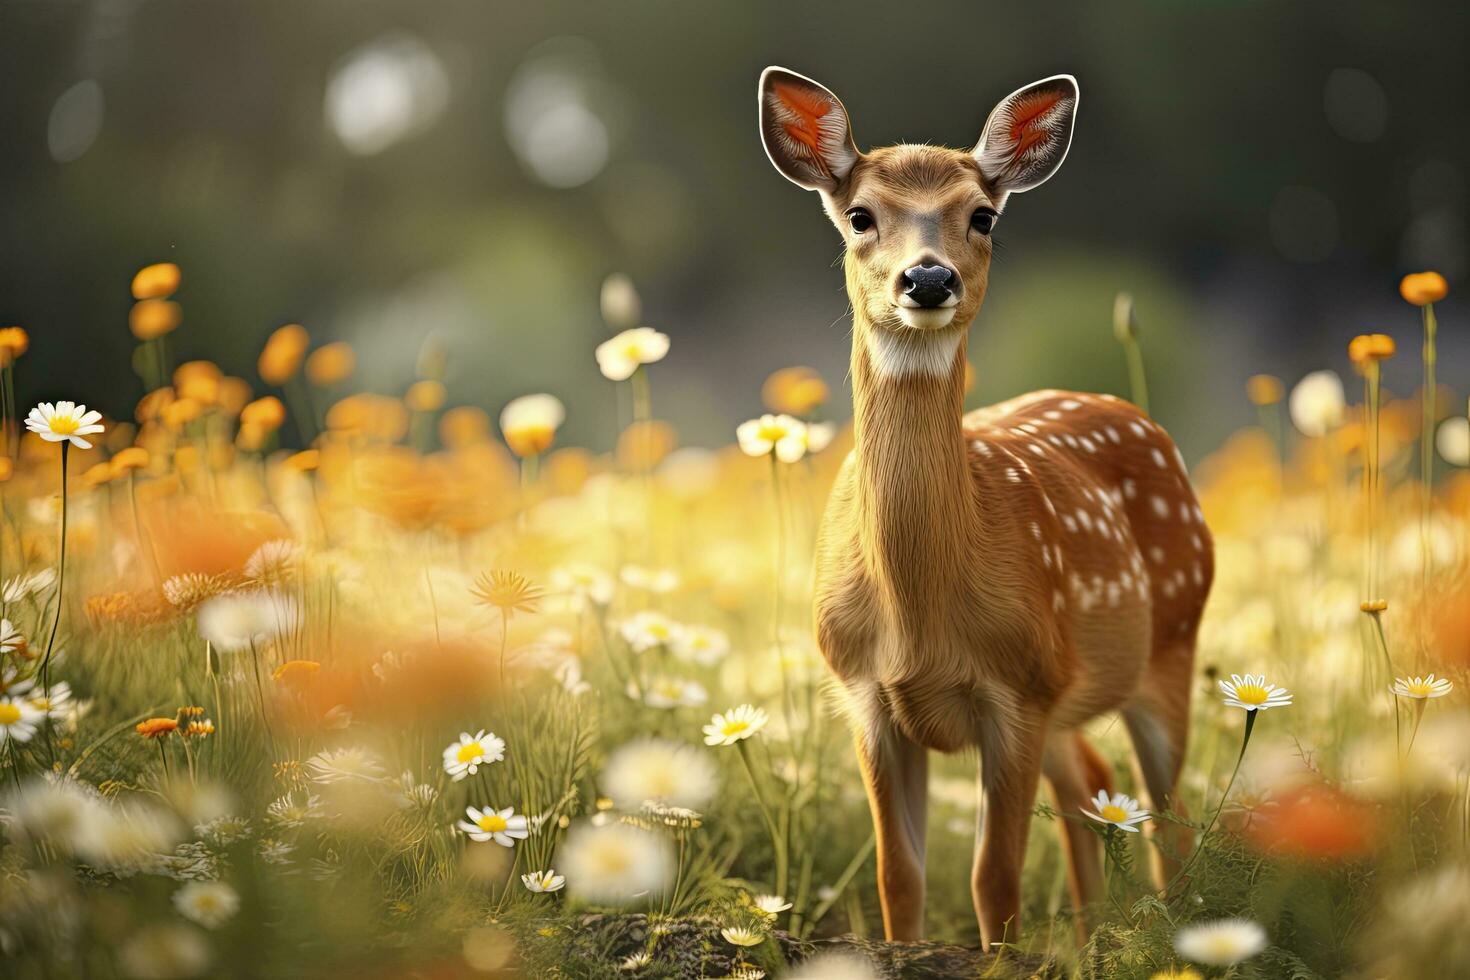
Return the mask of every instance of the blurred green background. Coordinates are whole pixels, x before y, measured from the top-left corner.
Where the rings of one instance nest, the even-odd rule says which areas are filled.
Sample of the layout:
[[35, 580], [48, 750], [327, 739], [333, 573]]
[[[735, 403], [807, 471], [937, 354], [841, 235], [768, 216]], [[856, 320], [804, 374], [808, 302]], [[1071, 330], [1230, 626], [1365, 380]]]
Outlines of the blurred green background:
[[1396, 297], [1400, 274], [1435, 267], [1451, 279], [1451, 299], [1441, 305], [1444, 375], [1453, 385], [1470, 363], [1459, 289], [1466, 271], [1470, 5], [1282, 2], [947, 3], [635, 2], [199, 2], [4, 0], [0, 4], [0, 321], [26, 326], [33, 343], [19, 370], [19, 401], [68, 396], [126, 416], [142, 387], [129, 368], [128, 283], [138, 266], [167, 259], [183, 266], [185, 325], [170, 339], [179, 358], [208, 357], [249, 380], [264, 336], [286, 321], [358, 347], [362, 387], [397, 394], [412, 380], [416, 352], [432, 333], [452, 351], [451, 399], [497, 410], [511, 396], [548, 389], [569, 404], [563, 441], [607, 447], [616, 429], [591, 350], [604, 335], [596, 296], [606, 273], [627, 271], [643, 293], [646, 321], [673, 336], [672, 354], [653, 370], [654, 408], [693, 443], [720, 444], [759, 406], [759, 383], [772, 368], [806, 362], [837, 384], [845, 377], [848, 347], [838, 239], [812, 196], [782, 180], [766, 162], [756, 131], [755, 79], [772, 62], [815, 76], [844, 98], [861, 146], [908, 140], [971, 146], [992, 104], [1020, 84], [1063, 70], [1078, 75], [1083, 92], [1072, 152], [1056, 179], [1007, 208], [990, 293], [970, 344], [979, 403], [1045, 384], [1125, 392], [1127, 375], [1109, 326], [1114, 292], [1135, 293], [1158, 414], [1195, 459], [1251, 414], [1240, 392], [1249, 373], [1272, 370], [1290, 382], [1314, 367], [1346, 368], [1346, 341], [1364, 329], [1396, 334], [1403, 352], [1386, 374], [1389, 386], [1407, 393], [1417, 377], [1417, 315]]

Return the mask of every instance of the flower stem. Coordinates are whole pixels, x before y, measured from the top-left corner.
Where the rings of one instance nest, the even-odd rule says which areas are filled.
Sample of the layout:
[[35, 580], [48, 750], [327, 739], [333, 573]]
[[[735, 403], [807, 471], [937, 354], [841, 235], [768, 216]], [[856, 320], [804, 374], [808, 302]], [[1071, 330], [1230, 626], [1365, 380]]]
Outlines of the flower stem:
[[749, 753], [748, 740], [742, 740], [736, 744], [772, 841], [776, 862], [775, 894], [784, 896], [786, 892], [788, 865], [786, 842], [777, 825], [761, 788]]
[[1202, 852], [1207, 838], [1219, 819], [1240, 769], [1258, 714], [1258, 710], [1247, 711], [1245, 727], [1240, 751], [1229, 779], [1214, 814], [1202, 833], [1191, 856], [1170, 881], [1164, 890], [1166, 894], [1171, 891], [1174, 885], [1182, 880]]
[[[1420, 452], [1421, 462], [1421, 506], [1420, 525], [1421, 547], [1421, 602], [1428, 602], [1431, 579], [1431, 554], [1430, 527], [1433, 503], [1434, 445], [1437, 404], [1436, 372], [1437, 354], [1436, 340], [1437, 320], [1431, 302], [1422, 307], [1424, 332], [1423, 353], [1423, 415]], [[1425, 648], [1421, 642], [1417, 664], [1422, 667]]]
[[1149, 403], [1145, 370], [1141, 348], [1135, 338], [1131, 337], [1125, 341], [1125, 347], [1133, 402], [1145, 415], [1149, 415]]

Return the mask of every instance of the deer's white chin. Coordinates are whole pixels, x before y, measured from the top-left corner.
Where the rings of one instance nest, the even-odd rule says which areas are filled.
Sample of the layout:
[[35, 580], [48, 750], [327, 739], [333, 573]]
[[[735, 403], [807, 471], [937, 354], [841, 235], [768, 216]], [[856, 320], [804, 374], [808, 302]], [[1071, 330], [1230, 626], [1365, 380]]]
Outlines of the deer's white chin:
[[938, 330], [949, 326], [953, 320], [956, 312], [955, 307], [927, 308], [914, 308], [896, 305], [895, 310], [899, 319], [909, 328], [920, 330]]

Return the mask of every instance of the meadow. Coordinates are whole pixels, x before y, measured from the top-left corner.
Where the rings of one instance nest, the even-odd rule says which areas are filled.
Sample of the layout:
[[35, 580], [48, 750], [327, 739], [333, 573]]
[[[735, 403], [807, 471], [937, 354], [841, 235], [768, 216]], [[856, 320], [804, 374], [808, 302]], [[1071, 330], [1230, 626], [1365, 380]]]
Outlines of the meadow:
[[[553, 392], [515, 400], [498, 416], [445, 402], [446, 351], [424, 348], [413, 384], [398, 394], [354, 392], [354, 351], [289, 324], [272, 333], [254, 366], [172, 361], [171, 338], [189, 326], [174, 296], [182, 272], [162, 264], [138, 272], [130, 321], [142, 397], [132, 419], [103, 419], [70, 402], [15, 406], [13, 394], [30, 338], [19, 326], [0, 331], [6, 453], [0, 457], [0, 811], [0, 953], [5, 977], [875, 977], [883, 975], [870, 817], [843, 721], [834, 712], [810, 619], [810, 554], [827, 487], [850, 442], [841, 388], [798, 366], [774, 371], [760, 395], [770, 414], [731, 423], [729, 446], [686, 448], [658, 410], [661, 364], [679, 332], [644, 327], [634, 285], [618, 276], [602, 286], [608, 340], [594, 351], [622, 437], [609, 455], [558, 444], [564, 412]], [[1470, 656], [1470, 486], [1464, 392], [1434, 378], [1434, 303], [1447, 301], [1444, 281], [1430, 272], [1403, 281], [1405, 321], [1425, 325], [1421, 390], [1389, 393], [1378, 382], [1384, 358], [1414, 356], [1380, 335], [1344, 336], [1358, 375], [1254, 376], [1241, 390], [1261, 415], [1193, 469], [1219, 562], [1200, 645], [1184, 800], [1199, 840], [1186, 874], [1162, 890], [1150, 880], [1151, 826], [1171, 815], [1062, 813], [1038, 799], [1026, 867], [1024, 929], [973, 974], [1107, 979], [1470, 976], [1470, 716], [1463, 701]], [[976, 811], [973, 758], [939, 760], [931, 780], [928, 928], [935, 941], [978, 946], [968, 882]], [[1109, 899], [1086, 943], [1079, 940], [1055, 830], [1073, 820], [1105, 837]], [[1090, 732], [1130, 796], [1138, 796], [1122, 725], [1103, 720]], [[1147, 350], [1122, 303], [1115, 327], [1141, 401]]]

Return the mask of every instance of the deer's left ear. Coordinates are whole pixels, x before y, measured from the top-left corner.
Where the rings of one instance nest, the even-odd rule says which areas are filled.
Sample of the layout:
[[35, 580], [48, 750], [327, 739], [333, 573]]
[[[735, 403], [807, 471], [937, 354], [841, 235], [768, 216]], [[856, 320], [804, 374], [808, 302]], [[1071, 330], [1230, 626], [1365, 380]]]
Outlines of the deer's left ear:
[[831, 191], [847, 177], [859, 157], [852, 138], [848, 114], [840, 101], [831, 91], [809, 78], [773, 65], [761, 74], [758, 91], [760, 132], [768, 157], [779, 172], [793, 182], [808, 190]]
[[1022, 192], [1040, 185], [1054, 174], [1066, 156], [1071, 140], [1079, 94], [1076, 78], [1063, 74], [1034, 82], [1009, 95], [994, 108], [987, 119], [982, 136], [973, 153], [984, 175], [998, 193]]

